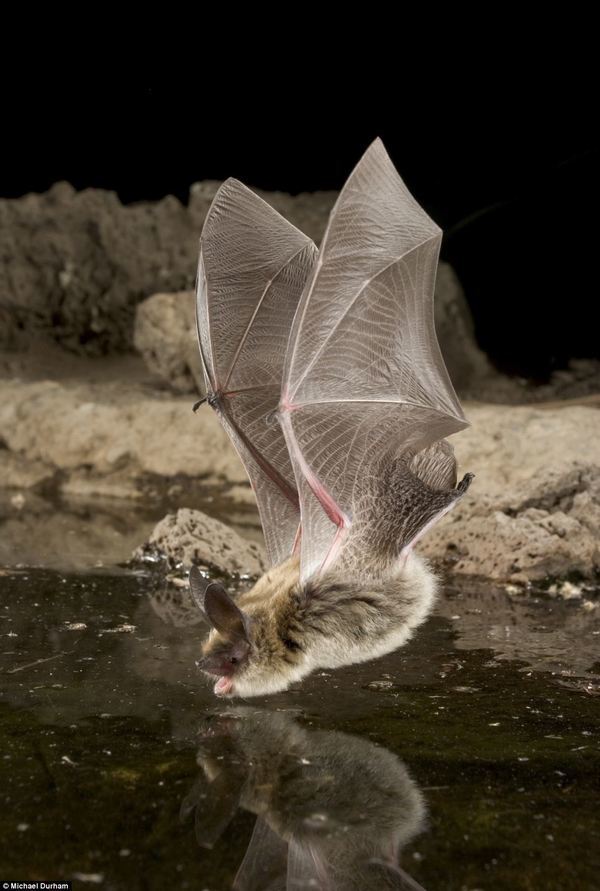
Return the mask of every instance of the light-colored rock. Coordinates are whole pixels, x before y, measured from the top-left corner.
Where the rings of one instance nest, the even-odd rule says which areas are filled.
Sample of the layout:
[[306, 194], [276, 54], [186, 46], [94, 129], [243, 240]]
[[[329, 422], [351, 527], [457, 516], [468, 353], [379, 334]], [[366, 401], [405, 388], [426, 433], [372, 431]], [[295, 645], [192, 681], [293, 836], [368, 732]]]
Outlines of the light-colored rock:
[[28, 461], [39, 461], [62, 470], [89, 468], [100, 474], [110, 474], [127, 468], [131, 474], [150, 473], [169, 478], [181, 474], [214, 480], [224, 479], [233, 483], [245, 482], [247, 475], [213, 412], [208, 407], [194, 415], [190, 399], [166, 397], [122, 385], [113, 387], [85, 385], [69, 385], [46, 381], [29, 383], [0, 381], [0, 437], [11, 451], [18, 452]]
[[169, 514], [157, 524], [146, 545], [135, 553], [137, 557], [157, 553], [166, 556], [172, 564], [183, 564], [187, 569], [193, 564], [202, 564], [226, 574], [260, 575], [266, 568], [265, 554], [259, 544], [244, 539], [228, 526], [200, 511], [183, 508], [173, 514]]
[[[600, 538], [600, 502], [594, 469], [600, 467], [600, 410], [585, 406], [497, 406], [473, 403], [465, 405], [472, 427], [452, 439], [463, 472], [472, 471], [477, 475], [465, 499], [423, 539], [422, 549], [435, 557], [455, 557], [455, 569], [462, 574], [480, 574], [510, 582], [567, 574], [575, 570], [590, 580], [598, 563], [597, 543]], [[181, 476], [227, 486], [223, 493], [243, 507], [254, 504], [244, 469], [214, 413], [205, 405], [194, 416], [189, 398], [170, 396], [141, 383], [116, 378], [107, 383], [56, 381], [0, 381], [0, 472], [5, 467], [4, 479], [12, 478], [18, 489], [41, 484], [59, 470], [63, 491], [83, 497], [136, 498], [143, 489], [146, 478], [158, 477], [182, 485]]]
[[204, 392], [204, 384], [195, 326], [195, 295], [192, 290], [170, 294], [155, 294], [138, 304], [135, 317], [134, 334], [134, 345], [143, 357], [147, 367], [165, 381], [175, 392]]
[[473, 493], [473, 498], [466, 497], [447, 517], [431, 530], [418, 549], [432, 558], [450, 558], [455, 572], [502, 581], [525, 583], [576, 573], [589, 580], [597, 579], [600, 568], [600, 465], [573, 465], [568, 468], [542, 468], [530, 479], [501, 494]]
[[60, 485], [61, 493], [71, 498], [84, 500], [91, 499], [123, 499], [138, 500], [142, 498], [144, 494], [136, 478], [125, 469], [104, 475], [100, 475], [89, 470], [75, 470], [62, 481]]
[[512, 406], [472, 404], [466, 403], [465, 412], [471, 424], [470, 428], [451, 438], [462, 472], [471, 471], [477, 475], [467, 499], [473, 491], [494, 496], [501, 495], [505, 488], [529, 480], [539, 469], [568, 467], [575, 461], [586, 464], [600, 464], [600, 411], [594, 407], [574, 406], [545, 408], [541, 406]]

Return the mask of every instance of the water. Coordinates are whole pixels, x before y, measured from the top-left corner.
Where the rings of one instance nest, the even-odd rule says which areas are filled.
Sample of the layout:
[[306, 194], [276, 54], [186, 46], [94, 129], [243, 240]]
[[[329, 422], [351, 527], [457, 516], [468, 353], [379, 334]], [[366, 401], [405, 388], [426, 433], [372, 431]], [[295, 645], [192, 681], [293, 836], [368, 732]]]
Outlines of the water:
[[[519, 597], [476, 585], [449, 589], [434, 615], [403, 650], [374, 662], [316, 675], [288, 693], [257, 700], [225, 702], [216, 699], [194, 665], [204, 628], [190, 609], [185, 589], [169, 586], [153, 567], [83, 569], [83, 559], [71, 570], [7, 567], [0, 575], [0, 664], [2, 675], [0, 785], [0, 879], [73, 879], [77, 888], [229, 890], [237, 873], [239, 891], [288, 888], [369, 889], [595, 889], [600, 887], [599, 746], [600, 610], [584, 609], [581, 603]], [[93, 547], [87, 551], [88, 567], [97, 562]]]

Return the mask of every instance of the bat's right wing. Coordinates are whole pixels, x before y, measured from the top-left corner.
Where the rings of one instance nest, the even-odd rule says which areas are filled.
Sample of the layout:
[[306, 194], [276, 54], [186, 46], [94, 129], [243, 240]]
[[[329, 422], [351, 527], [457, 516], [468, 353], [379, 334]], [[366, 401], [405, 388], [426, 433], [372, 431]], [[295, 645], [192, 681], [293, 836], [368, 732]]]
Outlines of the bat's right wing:
[[216, 411], [244, 464], [256, 496], [269, 557], [273, 564], [281, 562], [292, 552], [300, 521], [298, 494], [286, 444], [280, 427], [273, 416], [279, 404], [285, 352], [293, 317], [316, 253], [313, 242], [249, 189], [235, 179], [229, 179], [218, 189], [203, 226], [197, 284], [197, 327], [209, 403]]

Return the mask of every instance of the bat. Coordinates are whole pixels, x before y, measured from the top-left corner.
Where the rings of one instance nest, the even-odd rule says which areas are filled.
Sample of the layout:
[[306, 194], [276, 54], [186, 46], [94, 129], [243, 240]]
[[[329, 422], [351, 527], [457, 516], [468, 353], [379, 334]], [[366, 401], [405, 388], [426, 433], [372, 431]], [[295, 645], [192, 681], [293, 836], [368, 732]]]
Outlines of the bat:
[[437, 576], [413, 548], [420, 537], [464, 496], [474, 475], [466, 474], [457, 486], [456, 460], [446, 437], [468, 426], [444, 363], [434, 327], [433, 296], [442, 232], [410, 194], [379, 139], [369, 147], [349, 177], [332, 210], [321, 249], [236, 179], [228, 179], [216, 194], [202, 229], [197, 282], [197, 330], [209, 404], [216, 412], [243, 462], [255, 493], [271, 568], [251, 589], [233, 600], [222, 585], [205, 581], [196, 567], [190, 573], [191, 595], [212, 629], [203, 647], [202, 670], [217, 679], [213, 690], [219, 696], [251, 696], [282, 691], [317, 668], [333, 668], [378, 657], [402, 645], [430, 611], [436, 592]]
[[200, 847], [210, 849], [225, 835], [239, 808], [257, 816], [252, 837], [232, 887], [238, 891], [254, 891], [321, 888], [335, 891], [396, 889], [410, 891], [422, 888], [399, 865], [402, 851], [426, 826], [426, 807], [423, 796], [401, 759], [381, 746], [345, 733], [304, 728], [290, 713], [239, 708], [204, 719], [198, 733], [198, 779], [181, 804], [181, 819], [194, 818], [196, 839]]

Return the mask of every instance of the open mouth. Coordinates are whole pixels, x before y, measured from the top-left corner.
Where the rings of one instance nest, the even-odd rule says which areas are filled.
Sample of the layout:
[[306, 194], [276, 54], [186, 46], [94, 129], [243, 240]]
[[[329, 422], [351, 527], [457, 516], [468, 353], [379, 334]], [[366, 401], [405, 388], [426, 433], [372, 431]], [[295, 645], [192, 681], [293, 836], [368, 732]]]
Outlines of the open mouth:
[[221, 696], [225, 696], [229, 695], [232, 689], [233, 685], [233, 680], [226, 676], [221, 676], [217, 681], [214, 686], [214, 694]]

